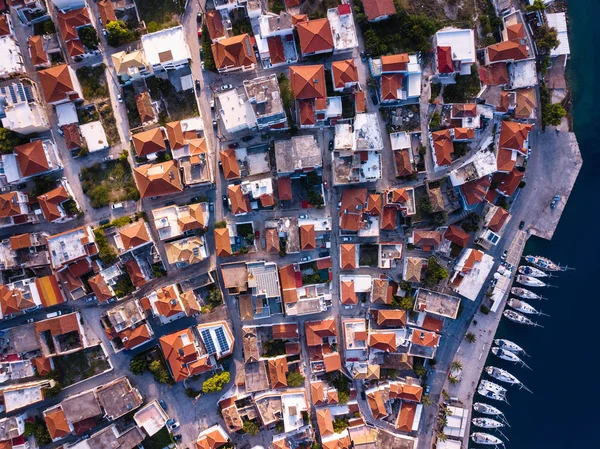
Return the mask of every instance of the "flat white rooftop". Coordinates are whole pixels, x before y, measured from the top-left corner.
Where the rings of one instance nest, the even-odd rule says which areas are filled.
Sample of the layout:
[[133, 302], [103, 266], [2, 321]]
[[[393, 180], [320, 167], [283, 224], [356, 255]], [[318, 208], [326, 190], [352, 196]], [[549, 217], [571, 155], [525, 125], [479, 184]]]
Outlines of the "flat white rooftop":
[[6, 76], [17, 73], [24, 73], [25, 71], [19, 47], [15, 39], [10, 36], [0, 37], [0, 75]]
[[363, 292], [370, 292], [371, 289], [372, 279], [370, 275], [340, 275], [340, 282], [353, 281], [354, 283], [354, 290], [356, 293]]
[[257, 123], [253, 108], [249, 102], [245, 101], [243, 97], [239, 96], [235, 88], [217, 95], [219, 103], [221, 119], [225, 127], [228, 132], [236, 132], [241, 130], [255, 127]]
[[525, 60], [523, 61], [516, 61], [509, 65], [509, 73], [511, 88], [515, 89], [531, 87], [537, 85], [537, 79], [536, 64], [535, 60]]
[[81, 125], [80, 126], [80, 130], [82, 135], [86, 142], [88, 148], [90, 152], [100, 151], [109, 147], [106, 135], [101, 122], [100, 121], [96, 121]]
[[548, 26], [557, 30], [558, 38], [560, 42], [559, 46], [555, 48], [550, 50], [550, 56], [553, 57], [561, 55], [570, 55], [570, 47], [568, 37], [568, 32], [567, 28], [566, 15], [563, 11], [559, 13], [546, 13], [547, 22]]
[[391, 133], [390, 136], [392, 150], [402, 150], [411, 148], [411, 138], [409, 134], [405, 132], [397, 132], [395, 133]]
[[329, 22], [334, 42], [335, 50], [339, 52], [342, 51], [351, 50], [358, 46], [357, 37], [353, 19], [352, 13], [348, 14], [340, 15], [338, 8], [330, 8], [327, 13], [327, 18]]
[[382, 136], [379, 124], [378, 114], [374, 113], [364, 113], [356, 115], [354, 123], [355, 147], [356, 151], [366, 150], [379, 151], [383, 149], [383, 143]]
[[306, 397], [304, 392], [299, 392], [297, 393], [282, 394], [281, 398], [282, 404], [284, 427], [285, 433], [290, 432], [298, 429], [304, 425], [304, 421], [301, 412], [307, 409]]
[[475, 62], [475, 43], [473, 30], [469, 29], [461, 29], [450, 27], [441, 30], [436, 33], [437, 43], [438, 46], [450, 46], [452, 50], [452, 56], [453, 60], [459, 60], [465, 63], [471, 63]]
[[148, 62], [153, 65], [159, 65], [191, 59], [190, 51], [186, 41], [184, 31], [182, 26], [178, 26], [171, 28], [162, 30], [142, 36], [141, 40], [145, 55]]
[[450, 179], [453, 186], [459, 186], [471, 181], [473, 181], [496, 172], [497, 166], [496, 154], [492, 151], [487, 151], [487, 149], [482, 149], [474, 155], [460, 167], [450, 172]]
[[75, 106], [73, 102], [66, 102], [55, 106], [56, 113], [58, 118], [58, 126], [74, 123], [78, 123], [78, 118]]
[[[484, 253], [480, 262], [476, 262], [472, 269], [466, 273], [462, 273], [463, 278], [459, 285], [453, 288], [457, 293], [471, 300], [475, 300], [479, 294], [494, 264], [494, 258]], [[468, 250], [463, 253], [463, 255], [457, 263], [456, 270], [461, 270], [469, 254]]]

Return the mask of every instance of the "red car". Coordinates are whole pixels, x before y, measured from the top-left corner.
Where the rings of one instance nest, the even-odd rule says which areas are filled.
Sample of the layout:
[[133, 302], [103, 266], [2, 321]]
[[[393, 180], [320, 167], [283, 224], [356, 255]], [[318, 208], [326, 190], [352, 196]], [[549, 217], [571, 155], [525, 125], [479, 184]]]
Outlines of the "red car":
[[254, 234], [255, 235], [255, 239], [258, 239], [260, 237], [260, 233], [257, 229]]
[[198, 28], [197, 34], [198, 38], [201, 38], [202, 36], [202, 28], [200, 28], [202, 27]]

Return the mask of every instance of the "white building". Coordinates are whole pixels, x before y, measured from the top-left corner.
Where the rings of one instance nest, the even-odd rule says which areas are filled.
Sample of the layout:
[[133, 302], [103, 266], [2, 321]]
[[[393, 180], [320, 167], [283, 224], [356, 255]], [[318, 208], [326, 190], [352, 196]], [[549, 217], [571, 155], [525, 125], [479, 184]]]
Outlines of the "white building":
[[153, 67], [154, 71], [167, 70], [173, 70], [188, 65], [191, 58], [191, 53], [186, 41], [184, 31], [182, 26], [175, 27], [148, 34], [142, 36], [141, 40], [147, 62]]
[[8, 78], [14, 75], [25, 73], [25, 69], [20, 48], [16, 41], [10, 36], [0, 37], [0, 78]]
[[14, 80], [0, 87], [0, 117], [2, 120], [2, 126], [15, 132], [22, 134], [28, 134], [47, 131], [49, 126], [44, 106], [40, 102], [38, 93], [35, 85], [20, 81]]
[[437, 32], [434, 37], [434, 48], [436, 48], [436, 75], [441, 82], [445, 84], [451, 84], [455, 83], [456, 74], [465, 75], [471, 74], [471, 67], [476, 61], [475, 42], [473, 29], [460, 29], [452, 27], [447, 27]]
[[351, 8], [349, 3], [342, 3], [336, 8], [328, 9], [327, 16], [330, 26], [334, 42], [334, 52], [339, 53], [351, 51], [358, 46], [358, 42]]
[[472, 249], [465, 250], [455, 266], [454, 271], [450, 279], [450, 288], [459, 294], [471, 300], [475, 300], [479, 294], [494, 264], [494, 258], [478, 250]]
[[255, 129], [257, 126], [257, 120], [251, 103], [246, 101], [244, 97], [238, 94], [236, 89], [232, 89], [221, 93], [217, 95], [219, 114], [225, 128], [228, 133], [234, 133], [249, 129]]
[[[563, 55], [570, 56], [570, 47], [568, 37], [568, 33], [566, 15], [563, 11], [559, 13], [547, 13], [546, 16], [548, 26], [557, 30], [557, 37], [560, 42], [559, 46], [550, 50], [550, 56], [553, 58]], [[566, 63], [566, 57], [565, 59], [565, 65]]]
[[100, 151], [109, 148], [109, 146], [105, 132], [101, 122], [100, 121], [92, 122], [80, 125], [80, 130], [81, 134], [85, 140], [89, 151], [90, 152]]

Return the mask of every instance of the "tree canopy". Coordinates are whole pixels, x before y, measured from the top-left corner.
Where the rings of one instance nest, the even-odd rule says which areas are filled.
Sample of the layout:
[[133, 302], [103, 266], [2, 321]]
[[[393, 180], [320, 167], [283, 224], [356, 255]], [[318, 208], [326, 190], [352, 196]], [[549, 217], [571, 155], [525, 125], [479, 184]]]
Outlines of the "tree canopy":
[[98, 49], [99, 40], [96, 31], [93, 26], [89, 25], [77, 29], [78, 33], [80, 39], [84, 46], [90, 49], [94, 50]]
[[120, 20], [115, 21], [111, 21], [106, 25], [106, 29], [108, 33], [107, 40], [108, 44], [113, 47], [117, 47], [125, 43], [134, 41], [136, 39], [136, 35], [134, 31], [130, 30], [124, 22]]
[[301, 373], [294, 371], [292, 371], [288, 373], [287, 378], [288, 386], [291, 387], [300, 387], [304, 385], [305, 377], [300, 374]]
[[550, 52], [550, 50], [556, 48], [560, 43], [558, 38], [558, 34], [556, 28], [552, 28], [545, 24], [539, 28], [537, 33], [536, 42], [538, 49], [541, 54], [546, 54]]
[[13, 152], [15, 146], [17, 146], [20, 142], [20, 140], [16, 133], [6, 128], [0, 128], [0, 152], [3, 154], [8, 154]]
[[202, 389], [203, 393], [208, 394], [216, 392], [221, 391], [226, 384], [230, 381], [230, 374], [228, 371], [224, 371], [224, 372], [217, 374], [211, 378], [210, 378], [203, 382]]
[[559, 126], [561, 122], [562, 118], [566, 116], [566, 111], [559, 102], [552, 104], [546, 104], [543, 109], [542, 114], [542, 120], [545, 125], [555, 126]]

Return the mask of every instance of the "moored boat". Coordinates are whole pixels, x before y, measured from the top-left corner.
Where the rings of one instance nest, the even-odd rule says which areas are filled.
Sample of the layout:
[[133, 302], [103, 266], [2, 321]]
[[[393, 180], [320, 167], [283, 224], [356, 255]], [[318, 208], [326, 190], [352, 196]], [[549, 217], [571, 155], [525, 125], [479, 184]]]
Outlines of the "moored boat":
[[513, 287], [512, 289], [511, 287], [511, 293], [516, 296], [521, 298], [528, 299], [543, 299], [543, 297], [531, 291], [524, 288], [517, 287]]
[[485, 369], [486, 373], [491, 377], [499, 381], [507, 383], [511, 385], [516, 385], [530, 392], [532, 392], [520, 382], [518, 378], [507, 371], [503, 369], [497, 367], [491, 366], [486, 366]]
[[538, 278], [548, 277], [551, 276], [547, 273], [537, 268], [531, 266], [523, 265], [518, 268], [518, 273], [525, 275], [532, 276]]
[[498, 446], [504, 444], [502, 440], [492, 435], [486, 433], [480, 432], [474, 432], [471, 436], [472, 441], [477, 444], [486, 445]]
[[540, 269], [548, 271], [564, 271], [567, 269], [564, 267], [562, 267], [549, 259], [544, 257], [538, 256], [526, 255], [528, 256], [524, 256], [525, 260], [530, 264]]
[[531, 276], [521, 275], [517, 275], [516, 277], [516, 281], [520, 284], [527, 286], [534, 287], [545, 287], [548, 285], [547, 284], [540, 280], [536, 278]]
[[526, 302], [515, 298], [510, 298], [507, 303], [510, 307], [522, 313], [529, 314], [542, 315], [542, 313]]
[[473, 418], [472, 420], [472, 424], [477, 427], [489, 429], [495, 429], [500, 428], [505, 426], [505, 424], [503, 423], [490, 418], [484, 418], [480, 417], [478, 418]]
[[497, 346], [505, 350], [515, 353], [521, 353], [526, 354], [526, 353], [522, 347], [511, 341], [506, 339], [495, 339], [494, 342]]
[[473, 409], [479, 413], [491, 416], [503, 416], [503, 413], [497, 408], [491, 405], [484, 403], [477, 402], [473, 404]]
[[528, 318], [521, 314], [512, 310], [504, 310], [503, 315], [508, 319], [513, 322], [527, 325], [537, 327], [542, 327], [542, 326], [534, 322]]
[[493, 354], [500, 358], [501, 359], [515, 363], [518, 363], [525, 367], [529, 368], [527, 364], [520, 359], [516, 354], [510, 351], [508, 351], [498, 347], [493, 347], [491, 350]]
[[479, 394], [488, 398], [500, 401], [506, 401], [506, 394], [507, 390], [503, 387], [493, 382], [481, 380], [479, 386], [477, 390]]

